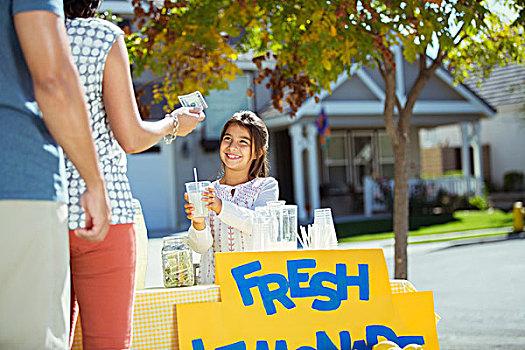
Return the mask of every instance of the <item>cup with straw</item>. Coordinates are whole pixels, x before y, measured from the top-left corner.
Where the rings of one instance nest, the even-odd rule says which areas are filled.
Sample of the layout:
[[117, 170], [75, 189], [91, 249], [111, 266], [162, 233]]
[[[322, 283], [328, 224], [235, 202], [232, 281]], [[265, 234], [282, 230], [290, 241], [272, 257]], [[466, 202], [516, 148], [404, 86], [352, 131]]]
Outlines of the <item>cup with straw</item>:
[[202, 195], [211, 184], [210, 181], [198, 181], [197, 173], [197, 169], [193, 167], [194, 178], [194, 182], [189, 182], [185, 183], [189, 203], [193, 204], [195, 208], [194, 215], [194, 217], [208, 217], [208, 208], [206, 207], [207, 203], [202, 200], [203, 196]]

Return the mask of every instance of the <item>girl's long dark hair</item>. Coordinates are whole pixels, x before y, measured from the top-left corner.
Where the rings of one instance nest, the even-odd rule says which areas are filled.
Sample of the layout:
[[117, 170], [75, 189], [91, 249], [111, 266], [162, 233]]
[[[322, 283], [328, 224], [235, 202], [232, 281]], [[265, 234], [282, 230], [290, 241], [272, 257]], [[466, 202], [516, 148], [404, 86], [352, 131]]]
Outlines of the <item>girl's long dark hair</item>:
[[[248, 178], [251, 180], [258, 177], [267, 177], [269, 174], [269, 168], [267, 156], [267, 152], [269, 135], [267, 128], [263, 121], [253, 112], [249, 111], [241, 111], [234, 114], [225, 124], [221, 132], [220, 141], [222, 142], [224, 135], [229, 127], [233, 125], [238, 125], [245, 128], [249, 131], [255, 154], [260, 156], [253, 160], [249, 170]], [[224, 162], [221, 167], [224, 171]]]
[[89, 18], [94, 16], [96, 11], [99, 7], [101, 3], [101, 0], [63, 0], [64, 11], [65, 17], [69, 19], [81, 17], [79, 18]]

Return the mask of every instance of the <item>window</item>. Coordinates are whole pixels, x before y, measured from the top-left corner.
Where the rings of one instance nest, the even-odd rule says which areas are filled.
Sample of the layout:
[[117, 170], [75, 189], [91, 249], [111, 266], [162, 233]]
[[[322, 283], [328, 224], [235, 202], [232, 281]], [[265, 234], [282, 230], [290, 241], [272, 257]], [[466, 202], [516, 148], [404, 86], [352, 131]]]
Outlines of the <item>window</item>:
[[332, 132], [331, 141], [327, 149], [323, 151], [322, 155], [323, 161], [323, 184], [328, 186], [332, 191], [346, 191], [350, 185], [357, 191], [362, 191], [363, 184], [365, 176], [378, 176], [386, 179], [390, 179], [394, 177], [394, 155], [390, 139], [384, 130], [341, 130]]
[[344, 190], [349, 182], [348, 171], [348, 145], [346, 132], [332, 132], [331, 139], [329, 145], [325, 151], [324, 149], [324, 183], [329, 184], [331, 188], [335, 188]]

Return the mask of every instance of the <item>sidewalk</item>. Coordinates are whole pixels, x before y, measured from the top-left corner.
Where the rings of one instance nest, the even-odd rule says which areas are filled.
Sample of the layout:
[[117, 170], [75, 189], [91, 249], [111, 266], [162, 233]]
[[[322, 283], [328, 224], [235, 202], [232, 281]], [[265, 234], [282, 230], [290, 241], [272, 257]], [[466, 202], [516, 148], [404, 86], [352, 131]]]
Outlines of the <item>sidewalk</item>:
[[[450, 242], [449, 246], [472, 241], [475, 243], [480, 243], [488, 241], [500, 240], [512, 232], [512, 227], [505, 227], [501, 228], [494, 228], [475, 230], [436, 234], [415, 236], [408, 236], [408, 244], [434, 243], [441, 242]], [[373, 246], [382, 246], [394, 245], [394, 238], [390, 238], [388, 239], [373, 240], [358, 242], [340, 243], [340, 246], [356, 247], [356, 245]]]

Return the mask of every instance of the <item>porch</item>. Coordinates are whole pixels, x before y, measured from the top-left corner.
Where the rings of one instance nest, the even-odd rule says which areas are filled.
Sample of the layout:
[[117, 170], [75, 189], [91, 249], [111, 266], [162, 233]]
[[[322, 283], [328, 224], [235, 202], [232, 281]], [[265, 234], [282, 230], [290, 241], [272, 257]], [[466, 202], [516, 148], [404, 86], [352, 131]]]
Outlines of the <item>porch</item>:
[[[409, 197], [414, 194], [416, 190], [425, 190], [427, 200], [431, 201], [435, 200], [440, 191], [445, 192], [449, 195], [459, 196], [470, 195], [481, 195], [483, 188], [483, 183], [481, 178], [469, 177], [443, 177], [434, 179], [409, 179], [408, 183], [409, 189]], [[374, 213], [387, 211], [388, 207], [386, 203], [388, 194], [385, 191], [393, 191], [394, 185], [394, 180], [377, 181], [368, 176], [364, 180], [364, 189], [363, 194], [364, 212], [366, 217], [370, 217]]]

